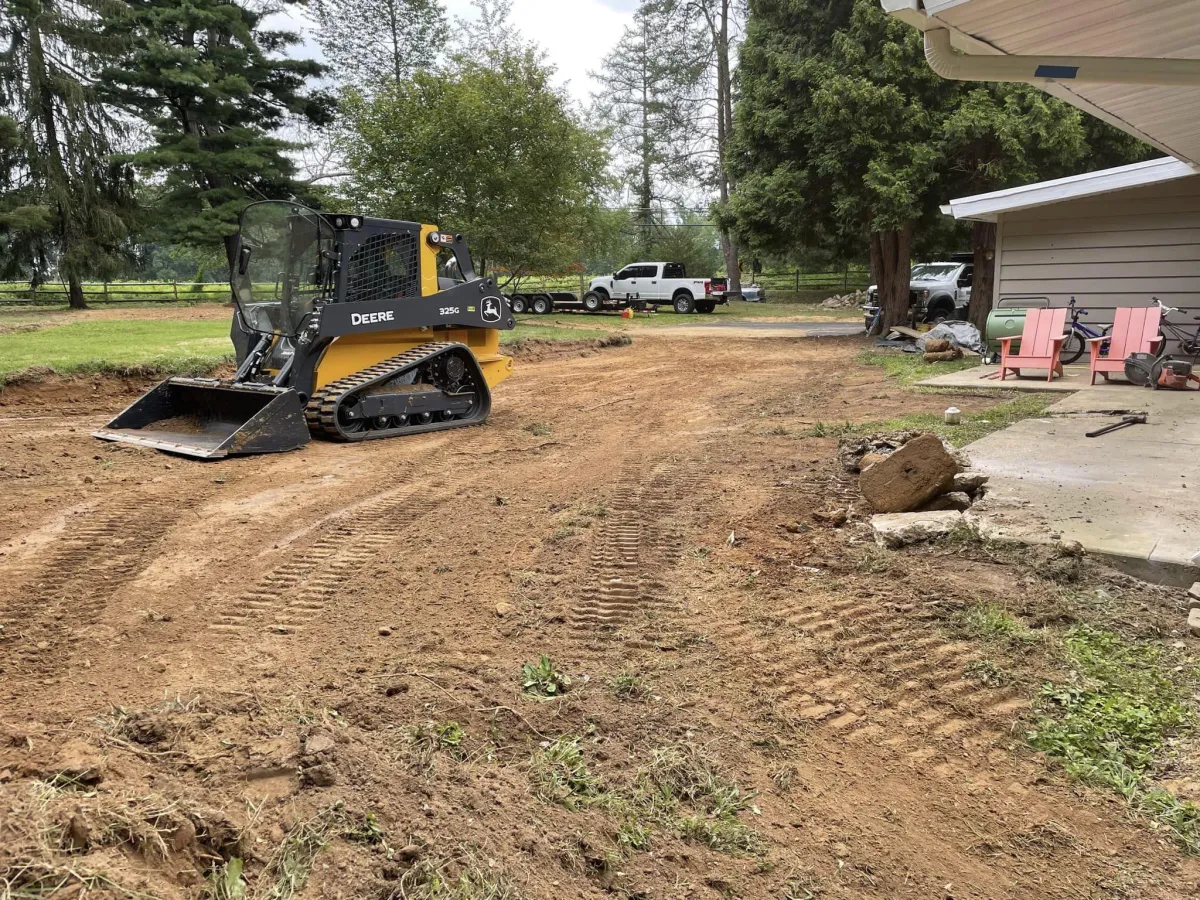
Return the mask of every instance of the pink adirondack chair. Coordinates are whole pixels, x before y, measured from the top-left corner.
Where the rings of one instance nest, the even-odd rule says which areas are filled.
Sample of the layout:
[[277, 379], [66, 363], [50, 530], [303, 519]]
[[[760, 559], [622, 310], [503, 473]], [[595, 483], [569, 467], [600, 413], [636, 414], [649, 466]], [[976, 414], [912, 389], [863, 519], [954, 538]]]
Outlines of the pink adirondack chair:
[[1001, 360], [1000, 377], [1003, 381], [1011, 370], [1019, 377], [1023, 368], [1047, 369], [1049, 373], [1047, 380], [1052, 381], [1055, 374], [1064, 375], [1060, 357], [1061, 348], [1065, 338], [1066, 308], [1028, 309], [1020, 342], [1019, 354], [1012, 354], [1011, 345], [1015, 337], [1000, 338]]
[[[1124, 373], [1125, 359], [1133, 353], [1156, 353], [1162, 340], [1159, 330], [1162, 310], [1156, 306], [1147, 308], [1118, 308], [1110, 336], [1089, 339], [1091, 382], [1094, 386], [1098, 372], [1108, 381], [1110, 372]], [[1109, 342], [1108, 354], [1101, 357], [1101, 349], [1105, 341]]]

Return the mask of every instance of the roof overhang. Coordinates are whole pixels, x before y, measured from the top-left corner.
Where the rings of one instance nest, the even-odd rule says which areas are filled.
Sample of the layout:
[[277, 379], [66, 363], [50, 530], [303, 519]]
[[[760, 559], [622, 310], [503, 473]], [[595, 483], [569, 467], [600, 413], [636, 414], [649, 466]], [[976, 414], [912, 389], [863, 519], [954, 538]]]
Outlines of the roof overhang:
[[1133, 188], [1152, 186], [1186, 178], [1200, 176], [1200, 171], [1183, 161], [1169, 157], [1090, 173], [953, 200], [941, 208], [944, 213], [960, 220], [996, 222], [1001, 214], [1037, 208], [1065, 201], [1091, 198]]
[[[946, 29], [953, 49], [971, 56], [997, 56], [1095, 59], [1113, 57], [1128, 60], [1200, 60], [1200, 0], [1009, 0], [880, 0], [885, 11], [923, 31]], [[1200, 85], [1082, 82], [1069, 78], [1042, 77], [1035, 82], [1047, 92], [1143, 140], [1170, 155], [1200, 167]]]

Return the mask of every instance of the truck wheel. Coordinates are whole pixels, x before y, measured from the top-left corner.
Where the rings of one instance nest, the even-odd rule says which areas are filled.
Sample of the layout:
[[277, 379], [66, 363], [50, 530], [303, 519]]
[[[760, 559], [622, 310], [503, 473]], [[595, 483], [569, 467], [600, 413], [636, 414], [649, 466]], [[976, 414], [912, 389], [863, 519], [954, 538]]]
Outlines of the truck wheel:
[[603, 307], [603, 298], [597, 292], [588, 292], [583, 296], [582, 303], [584, 309], [589, 312], [597, 312]]
[[698, 301], [696, 307], [699, 312], [703, 314], [710, 314], [715, 311], [716, 301], [712, 300], [705, 300], [703, 301]]
[[953, 306], [949, 304], [938, 303], [930, 307], [925, 317], [925, 323], [936, 324], [948, 320], [954, 320], [956, 317], [956, 312]]
[[536, 314], [542, 315], [552, 313], [553, 305], [549, 297], [537, 296], [532, 300], [532, 311]]
[[677, 314], [689, 314], [695, 312], [695, 302], [693, 297], [687, 293], [682, 292], [674, 296], [673, 305]]
[[514, 295], [511, 299], [511, 308], [513, 313], [518, 314], [525, 313], [528, 308], [528, 302], [526, 297], [522, 295]]

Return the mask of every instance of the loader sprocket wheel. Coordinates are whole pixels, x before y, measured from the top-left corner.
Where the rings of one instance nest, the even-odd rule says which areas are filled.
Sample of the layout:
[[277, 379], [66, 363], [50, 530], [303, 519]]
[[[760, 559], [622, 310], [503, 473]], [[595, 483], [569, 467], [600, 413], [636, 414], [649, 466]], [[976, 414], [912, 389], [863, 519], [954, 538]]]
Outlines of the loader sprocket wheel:
[[487, 418], [491, 407], [490, 391], [478, 362], [466, 345], [431, 341], [332, 383], [316, 391], [308, 402], [305, 412], [310, 431], [316, 436], [342, 442], [356, 442], [424, 433], [480, 424]]

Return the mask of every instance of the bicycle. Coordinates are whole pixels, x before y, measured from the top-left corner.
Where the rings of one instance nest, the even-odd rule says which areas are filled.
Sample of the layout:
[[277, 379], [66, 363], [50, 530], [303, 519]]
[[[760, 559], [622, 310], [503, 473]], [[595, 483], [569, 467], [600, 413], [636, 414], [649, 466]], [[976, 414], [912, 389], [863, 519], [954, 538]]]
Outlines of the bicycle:
[[[1083, 356], [1087, 348], [1087, 341], [1098, 338], [1107, 337], [1111, 330], [1111, 326], [1106, 326], [1102, 331], [1098, 332], [1080, 323], [1079, 319], [1089, 314], [1088, 310], [1076, 308], [1076, 299], [1073, 295], [1068, 306], [1071, 317], [1067, 335], [1060, 352], [1060, 360], [1064, 366], [1074, 363]], [[1107, 342], [1102, 347], [1102, 351], [1107, 350]]]
[[[1180, 342], [1179, 352], [1187, 356], [1196, 357], [1200, 356], [1200, 325], [1197, 325], [1194, 333], [1189, 333], [1184, 327], [1168, 321], [1167, 317], [1171, 314], [1181, 312], [1180, 308], [1168, 307], [1157, 297], [1151, 297], [1163, 313], [1160, 322], [1161, 329], [1169, 334], [1171, 339]], [[1166, 357], [1167, 335], [1160, 331], [1160, 343], [1157, 357], [1161, 359]], [[1200, 322], [1200, 316], [1196, 316], [1195, 321]]]

